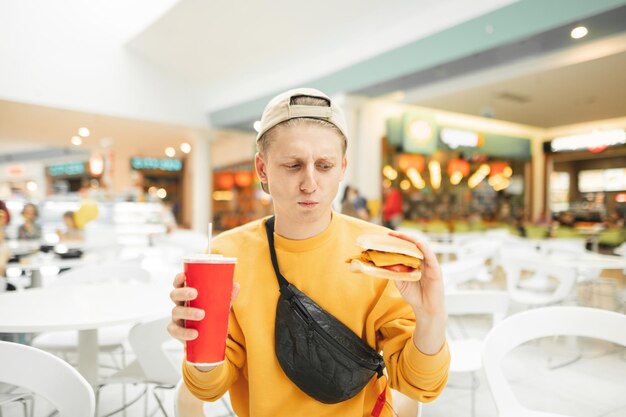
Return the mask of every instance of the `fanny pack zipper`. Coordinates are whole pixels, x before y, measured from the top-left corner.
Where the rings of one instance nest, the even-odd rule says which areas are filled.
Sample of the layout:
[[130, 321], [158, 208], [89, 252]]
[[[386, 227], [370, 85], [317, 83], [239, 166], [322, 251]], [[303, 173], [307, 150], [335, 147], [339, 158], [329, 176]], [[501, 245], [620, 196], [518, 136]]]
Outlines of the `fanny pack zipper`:
[[329, 343], [336, 347], [370, 370], [377, 372], [378, 377], [382, 376], [382, 366], [380, 365], [375, 366], [369, 363], [365, 362], [348, 349], [333, 338], [314, 320], [299, 299], [294, 295], [289, 300], [290, 304], [295, 305], [297, 314], [305, 321], [310, 328], [312, 327], [317, 333]]

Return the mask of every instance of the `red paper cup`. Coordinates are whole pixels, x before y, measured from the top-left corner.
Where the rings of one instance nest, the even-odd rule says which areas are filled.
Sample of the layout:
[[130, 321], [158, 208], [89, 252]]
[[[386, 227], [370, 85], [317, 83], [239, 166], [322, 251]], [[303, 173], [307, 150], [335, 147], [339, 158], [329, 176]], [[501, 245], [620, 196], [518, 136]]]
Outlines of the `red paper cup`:
[[188, 302], [188, 306], [205, 310], [205, 317], [199, 321], [186, 320], [186, 328], [197, 329], [198, 337], [194, 340], [186, 341], [186, 359], [189, 364], [207, 366], [222, 363], [225, 358], [225, 350], [234, 270], [237, 259], [218, 255], [208, 255], [197, 254], [184, 258], [184, 268], [186, 279], [186, 286], [198, 289], [198, 295], [196, 299]]

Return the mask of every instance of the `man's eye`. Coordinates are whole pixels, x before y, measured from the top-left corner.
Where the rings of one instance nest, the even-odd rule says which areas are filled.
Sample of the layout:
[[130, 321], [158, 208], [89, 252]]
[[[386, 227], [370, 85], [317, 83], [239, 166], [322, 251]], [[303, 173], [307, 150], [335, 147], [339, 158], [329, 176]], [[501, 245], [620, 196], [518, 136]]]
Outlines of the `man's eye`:
[[318, 169], [325, 170], [329, 170], [333, 168], [333, 165], [331, 164], [320, 164], [319, 166], [318, 164]]
[[299, 164], [287, 164], [286, 167], [288, 169], [297, 169], [299, 168]]

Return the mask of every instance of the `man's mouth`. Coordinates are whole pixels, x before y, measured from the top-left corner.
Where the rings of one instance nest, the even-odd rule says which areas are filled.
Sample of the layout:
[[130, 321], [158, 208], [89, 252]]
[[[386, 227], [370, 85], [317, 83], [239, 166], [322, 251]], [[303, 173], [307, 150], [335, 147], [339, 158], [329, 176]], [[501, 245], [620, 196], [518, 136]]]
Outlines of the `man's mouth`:
[[305, 208], [311, 208], [315, 207], [318, 203], [313, 201], [301, 201], [303, 202], [298, 202], [298, 205]]

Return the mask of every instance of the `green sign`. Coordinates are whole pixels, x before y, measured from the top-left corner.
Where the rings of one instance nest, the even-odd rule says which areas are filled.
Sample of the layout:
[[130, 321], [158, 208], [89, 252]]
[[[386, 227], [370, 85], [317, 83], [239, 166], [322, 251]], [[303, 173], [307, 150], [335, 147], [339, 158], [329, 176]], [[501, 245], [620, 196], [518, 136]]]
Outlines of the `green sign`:
[[437, 150], [438, 128], [431, 115], [427, 115], [422, 113], [410, 112], [403, 113], [403, 134], [402, 147], [404, 152], [428, 155], [433, 153]]
[[52, 165], [48, 167], [48, 172], [50, 176], [77, 176], [82, 175], [85, 171], [85, 164], [81, 162], [76, 162], [74, 163], [65, 163]]
[[402, 145], [403, 137], [403, 121], [402, 117], [391, 117], [386, 120], [386, 135], [388, 143], [393, 146], [397, 147]]
[[182, 160], [178, 159], [168, 158], [161, 158], [139, 157], [132, 157], [131, 160], [131, 167], [136, 170], [150, 170], [173, 171], [181, 171], [183, 165]]

